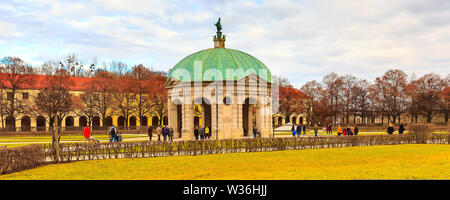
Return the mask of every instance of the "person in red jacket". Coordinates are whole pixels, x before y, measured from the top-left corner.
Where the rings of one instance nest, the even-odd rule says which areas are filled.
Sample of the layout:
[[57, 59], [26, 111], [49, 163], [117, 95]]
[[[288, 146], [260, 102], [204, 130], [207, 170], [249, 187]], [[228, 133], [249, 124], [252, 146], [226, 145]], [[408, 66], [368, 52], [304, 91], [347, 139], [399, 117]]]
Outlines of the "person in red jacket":
[[91, 137], [91, 132], [88, 126], [87, 125], [84, 129], [84, 137], [86, 142], [89, 142]]

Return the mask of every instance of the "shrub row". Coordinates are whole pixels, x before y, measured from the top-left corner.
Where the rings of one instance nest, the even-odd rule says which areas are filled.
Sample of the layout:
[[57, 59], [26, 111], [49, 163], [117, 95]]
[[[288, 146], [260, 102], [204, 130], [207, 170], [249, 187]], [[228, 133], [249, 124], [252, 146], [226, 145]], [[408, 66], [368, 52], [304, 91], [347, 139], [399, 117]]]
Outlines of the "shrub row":
[[37, 167], [45, 163], [45, 156], [42, 145], [32, 144], [34, 145], [29, 145], [21, 147], [9, 148], [4, 148], [0, 149], [0, 174], [5, 174], [33, 168]]
[[[133, 158], [154, 157], [180, 155], [199, 155], [225, 153], [250, 152], [255, 152], [285, 150], [344, 147], [355, 146], [387, 145], [428, 143], [429, 144], [449, 144], [450, 140], [450, 134], [425, 134], [420, 137], [408, 134], [402, 135], [369, 135], [347, 136], [306, 137], [294, 138], [269, 138], [247, 139], [238, 139], [191, 141], [165, 142], [136, 142], [114, 143], [68, 143], [60, 144], [60, 162], [101, 159], [122, 158]], [[47, 160], [51, 162], [56, 162], [56, 156], [55, 151], [52, 145], [44, 145], [44, 150]]]

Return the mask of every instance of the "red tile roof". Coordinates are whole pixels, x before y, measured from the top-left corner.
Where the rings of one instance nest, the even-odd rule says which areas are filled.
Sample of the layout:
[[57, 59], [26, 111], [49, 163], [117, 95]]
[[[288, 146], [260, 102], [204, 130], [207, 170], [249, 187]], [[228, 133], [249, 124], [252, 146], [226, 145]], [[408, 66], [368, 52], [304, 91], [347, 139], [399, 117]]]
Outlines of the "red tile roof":
[[[44, 88], [44, 81], [48, 75], [33, 75], [31, 76], [33, 80], [28, 83], [28, 82], [24, 85], [21, 87], [24, 89], [29, 89], [40, 90]], [[70, 87], [69, 90], [74, 91], [83, 91], [87, 89], [86, 86], [91, 80], [93, 78], [79, 77], [70, 77], [70, 79], [72, 79], [75, 84]], [[0, 78], [3, 82], [7, 88], [10, 88], [11, 86], [9, 82], [5, 81], [3, 81], [7, 79], [7, 74], [3, 73], [0, 73]]]

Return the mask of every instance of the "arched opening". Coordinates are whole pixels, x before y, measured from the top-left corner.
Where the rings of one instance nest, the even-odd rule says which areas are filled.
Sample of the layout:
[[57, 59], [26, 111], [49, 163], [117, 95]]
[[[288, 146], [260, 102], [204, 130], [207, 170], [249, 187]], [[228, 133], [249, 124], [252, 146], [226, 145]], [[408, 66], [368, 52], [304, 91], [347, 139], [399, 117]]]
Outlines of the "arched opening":
[[38, 116], [36, 120], [37, 131], [46, 131], [46, 121], [45, 117], [41, 116]]
[[152, 117], [152, 126], [154, 126], [155, 127], [160, 125], [159, 122], [159, 118], [157, 116], [153, 116], [155, 117]]
[[65, 130], [70, 130], [68, 131], [73, 130], [74, 130], [74, 118], [71, 116], [67, 116], [65, 119]]
[[148, 126], [148, 118], [145, 116], [143, 116], [140, 123], [140, 126]]
[[200, 118], [197, 116], [195, 116], [194, 119], [194, 127], [196, 127], [200, 125], [199, 122]]
[[249, 108], [249, 102], [247, 98], [245, 101], [245, 102], [242, 107], [242, 116], [243, 114], [242, 120], [243, 124], [242, 125], [244, 133], [243, 134], [244, 136], [248, 136], [249, 126], [248, 127], [249, 115], [248, 116]]
[[111, 116], [107, 116], [109, 117], [106, 117], [105, 121], [105, 125], [108, 127], [113, 125], [113, 120]]
[[164, 125], [168, 125], [168, 118], [169, 117], [165, 116], [163, 118], [163, 123]]
[[242, 106], [242, 120], [243, 124], [242, 125], [244, 132], [244, 136], [254, 135], [252, 133], [253, 126], [257, 126], [257, 114], [256, 100], [254, 99], [246, 98], [243, 105]]
[[[211, 127], [211, 116], [212, 118], [211, 111], [211, 102], [204, 98], [201, 98], [201, 100], [200, 99], [196, 99], [198, 100], [193, 102], [199, 102], [201, 101], [201, 104], [194, 104], [194, 114], [198, 119], [198, 126], [204, 127], [209, 126], [207, 127]], [[195, 116], [194, 118], [194, 125], [195, 123]], [[201, 120], [201, 124], [200, 122]]]
[[121, 128], [123, 128], [125, 125], [125, 118], [123, 116], [119, 116], [117, 120], [117, 126]]
[[65, 127], [73, 127], [74, 125], [74, 118], [71, 116], [67, 116], [65, 119]]
[[6, 127], [7, 131], [15, 131], [15, 118], [11, 116], [8, 116], [6, 119]]
[[295, 124], [297, 123], [297, 118], [294, 116], [292, 119], [292, 123]]
[[182, 133], [181, 135], [182, 125], [182, 108], [181, 104], [177, 104], [177, 130], [179, 134], [180, 139], [182, 135]]
[[303, 117], [300, 117], [300, 119], [299, 123], [302, 124], [303, 124]]
[[282, 116], [278, 117], [278, 126], [282, 126], [283, 125], [282, 122], [282, 117], [280, 117]]
[[285, 118], [285, 124], [290, 123], [290, 118], [291, 117], [287, 116]]
[[23, 116], [21, 119], [21, 131], [30, 131], [31, 129], [31, 118], [28, 116]]
[[88, 121], [86, 116], [82, 116], [80, 117], [79, 118], [79, 127], [84, 127], [88, 126]]
[[100, 127], [100, 117], [96, 116], [94, 116], [92, 120], [92, 124], [93, 128], [96, 127]]
[[136, 118], [137, 117], [131, 116], [129, 120], [129, 125], [130, 129], [134, 129], [132, 130], [136, 129]]

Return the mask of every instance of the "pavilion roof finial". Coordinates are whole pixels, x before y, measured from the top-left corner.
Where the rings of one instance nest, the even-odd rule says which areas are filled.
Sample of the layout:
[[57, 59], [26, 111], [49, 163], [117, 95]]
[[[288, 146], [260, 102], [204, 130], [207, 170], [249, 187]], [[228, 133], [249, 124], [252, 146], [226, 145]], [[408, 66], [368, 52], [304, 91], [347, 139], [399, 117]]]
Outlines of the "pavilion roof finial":
[[222, 28], [220, 20], [221, 22], [220, 16], [215, 24], [217, 31], [215, 36], [214, 34], [214, 48], [225, 48], [225, 35], [222, 34]]

